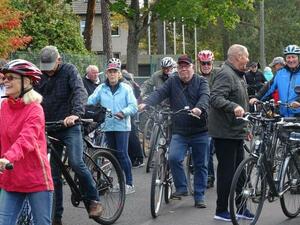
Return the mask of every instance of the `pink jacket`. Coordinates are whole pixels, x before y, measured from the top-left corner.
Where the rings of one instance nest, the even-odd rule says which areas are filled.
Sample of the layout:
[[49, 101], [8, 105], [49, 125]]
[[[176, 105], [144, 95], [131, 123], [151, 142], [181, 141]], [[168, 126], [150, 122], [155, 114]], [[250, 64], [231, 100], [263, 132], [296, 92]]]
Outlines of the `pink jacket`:
[[33, 103], [25, 105], [22, 100], [7, 99], [2, 102], [2, 106], [0, 112], [0, 148], [1, 158], [5, 158], [12, 162], [14, 166], [13, 170], [6, 170], [0, 176], [0, 187], [7, 191], [20, 192], [36, 192], [40, 191], [53, 190], [53, 182], [51, 174], [51, 170], [47, 155], [47, 146], [45, 134], [45, 124], [44, 113], [41, 105], [37, 103]]

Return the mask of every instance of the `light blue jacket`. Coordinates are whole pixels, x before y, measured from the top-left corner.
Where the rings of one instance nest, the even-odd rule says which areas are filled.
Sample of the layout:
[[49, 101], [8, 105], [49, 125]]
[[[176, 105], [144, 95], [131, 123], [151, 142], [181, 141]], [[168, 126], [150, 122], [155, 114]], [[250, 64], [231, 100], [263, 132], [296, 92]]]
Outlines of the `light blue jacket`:
[[106, 117], [105, 121], [103, 125], [103, 131], [131, 131], [131, 125], [130, 116], [134, 115], [137, 111], [137, 102], [132, 89], [129, 85], [121, 81], [118, 85], [117, 89], [113, 94], [109, 86], [105, 83], [100, 84], [95, 90], [93, 94], [88, 98], [88, 104], [100, 104], [104, 107], [111, 110], [113, 115], [118, 112], [122, 111], [125, 116], [124, 119], [119, 120], [114, 117], [110, 118]]
[[[299, 96], [295, 93], [294, 89], [296, 86], [300, 86], [300, 68], [299, 68], [295, 71], [290, 71], [288, 67], [285, 67], [277, 71], [274, 81], [269, 89], [262, 98], [261, 100], [263, 101], [277, 89], [278, 89], [279, 96], [279, 100], [283, 103], [290, 103], [294, 101], [298, 101], [299, 100]], [[300, 109], [291, 109], [284, 106], [280, 106], [280, 114], [285, 117], [287, 117], [298, 116], [300, 112]]]

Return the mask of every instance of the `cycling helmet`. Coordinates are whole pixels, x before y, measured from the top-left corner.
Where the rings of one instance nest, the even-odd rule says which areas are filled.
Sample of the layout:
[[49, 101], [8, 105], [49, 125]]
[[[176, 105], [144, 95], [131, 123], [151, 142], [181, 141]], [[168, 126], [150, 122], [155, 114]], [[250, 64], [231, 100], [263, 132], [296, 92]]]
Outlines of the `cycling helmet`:
[[111, 69], [115, 68], [117, 69], [121, 69], [121, 64], [122, 66], [121, 60], [117, 58], [110, 58], [107, 63], [107, 68], [111, 68]]
[[168, 57], [164, 57], [161, 61], [161, 67], [164, 68], [170, 67], [174, 67], [176, 63], [173, 59], [174, 58]]
[[41, 79], [40, 76], [43, 73], [35, 65], [30, 62], [27, 61], [22, 59], [17, 59], [9, 62], [2, 67], [0, 71], [4, 74], [11, 72], [11, 73], [15, 73], [22, 76], [25, 76], [29, 77], [35, 82], [39, 81]]
[[214, 59], [214, 55], [212, 51], [208, 50], [203, 50], [199, 52], [198, 55], [198, 60], [201, 61], [206, 62], [215, 60]]
[[283, 54], [286, 55], [292, 54], [299, 55], [300, 55], [300, 50], [299, 46], [295, 45], [288, 45], [284, 50]]

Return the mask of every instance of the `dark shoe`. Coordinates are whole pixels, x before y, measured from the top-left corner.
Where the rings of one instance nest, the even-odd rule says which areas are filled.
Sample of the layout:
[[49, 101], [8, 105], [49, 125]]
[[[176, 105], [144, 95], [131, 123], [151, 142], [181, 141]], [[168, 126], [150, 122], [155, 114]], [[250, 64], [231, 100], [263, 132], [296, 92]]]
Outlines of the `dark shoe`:
[[231, 222], [231, 217], [228, 211], [223, 211], [225, 212], [217, 213], [215, 214], [214, 219], [228, 222]]
[[100, 217], [102, 215], [103, 211], [104, 211], [102, 206], [100, 202], [96, 201], [90, 201], [89, 212], [89, 217], [92, 218]]
[[177, 192], [177, 191], [173, 193], [171, 197], [171, 198], [176, 199], [181, 199], [181, 197], [188, 196], [188, 192]]
[[255, 216], [255, 215], [251, 213], [248, 209], [243, 210], [242, 212], [238, 212], [236, 216], [237, 216], [237, 218], [249, 220], [253, 220]]
[[144, 166], [145, 165], [143, 161], [143, 159], [136, 159], [132, 164], [132, 168], [139, 168]]
[[62, 223], [61, 219], [53, 219], [52, 224], [53, 225], [62, 225]]
[[195, 201], [195, 207], [198, 208], [206, 208], [207, 207], [204, 201], [205, 200], [198, 200], [200, 201]]
[[207, 184], [207, 189], [215, 187], [214, 186], [214, 180], [210, 179], [208, 179]]

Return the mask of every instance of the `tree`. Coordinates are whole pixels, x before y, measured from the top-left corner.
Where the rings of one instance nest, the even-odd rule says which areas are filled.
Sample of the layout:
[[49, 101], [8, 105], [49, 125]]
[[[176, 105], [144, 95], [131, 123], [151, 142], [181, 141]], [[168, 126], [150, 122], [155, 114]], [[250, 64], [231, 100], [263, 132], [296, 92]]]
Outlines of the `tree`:
[[29, 46], [33, 50], [39, 50], [47, 45], [53, 45], [57, 46], [59, 50], [66, 53], [87, 54], [88, 52], [85, 47], [83, 39], [80, 33], [79, 19], [73, 12], [70, 6], [63, 1], [57, 0], [11, 0], [14, 7], [24, 12], [24, 18], [22, 28], [24, 32], [32, 37], [32, 41]]
[[88, 0], [86, 16], [85, 27], [83, 34], [85, 42], [85, 46], [88, 51], [91, 51], [92, 40], [94, 24], [94, 20], [96, 7], [96, 0]]
[[9, 54], [13, 52], [18, 49], [23, 48], [31, 41], [31, 37], [29, 36], [25, 36], [23, 35], [21, 30], [22, 16], [20, 12], [14, 9], [9, 5], [9, 1], [7, 0], [0, 0], [0, 6], [1, 4], [0, 13], [0, 58], [7, 58]]
[[134, 74], [138, 74], [138, 49], [141, 38], [145, 35], [147, 27], [149, 26], [148, 19], [149, 12], [151, 12], [152, 23], [158, 19], [169, 21], [175, 20], [180, 21], [183, 17], [187, 26], [194, 27], [195, 24], [205, 27], [210, 23], [216, 24], [219, 18], [223, 19], [225, 27], [233, 27], [240, 19], [236, 11], [243, 8], [251, 8], [254, 0], [226, 0], [222, 1], [216, 0], [212, 0], [208, 1], [204, 0], [188, 0], [184, 1], [172, 0], [157, 0], [151, 1], [149, 7], [140, 7], [138, 0], [124, 1], [126, 0], [116, 0], [115, 3], [111, 3], [111, 10], [120, 13], [127, 19], [128, 25], [127, 63], [127, 69]]
[[111, 31], [112, 31], [111, 27], [111, 23], [109, 5], [105, 0], [101, 0], [101, 9], [102, 21], [103, 39], [103, 48], [104, 54], [106, 57], [106, 59], [108, 59], [112, 57], [112, 44]]

